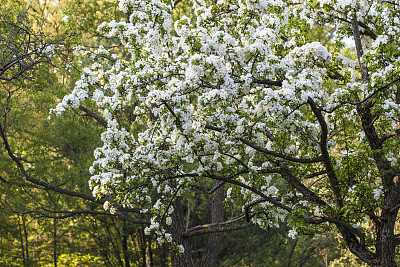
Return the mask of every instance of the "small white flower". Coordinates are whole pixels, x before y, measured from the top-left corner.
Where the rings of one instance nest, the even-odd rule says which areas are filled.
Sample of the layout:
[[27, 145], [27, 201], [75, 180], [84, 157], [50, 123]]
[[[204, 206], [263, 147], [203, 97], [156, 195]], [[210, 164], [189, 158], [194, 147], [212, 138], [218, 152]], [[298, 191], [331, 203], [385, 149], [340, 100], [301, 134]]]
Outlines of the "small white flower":
[[315, 215], [318, 216], [322, 216], [322, 213], [323, 211], [318, 205], [315, 210]]
[[293, 229], [291, 229], [290, 231], [289, 229], [288, 237], [292, 238], [293, 239], [298, 235], [297, 231]]
[[305, 200], [301, 200], [300, 199], [299, 204], [305, 207], [308, 207], [309, 205], [309, 203]]
[[63, 22], [68, 23], [69, 21], [69, 16], [65, 15], [62, 19]]
[[150, 233], [151, 229], [148, 227], [147, 226], [144, 230], [144, 234], [146, 235], [150, 235]]
[[229, 199], [231, 196], [232, 188], [228, 188], [226, 195], [226, 199]]
[[112, 206], [110, 208], [110, 213], [114, 215], [116, 212], [116, 208]]
[[184, 245], [179, 245], [178, 244], [177, 249], [179, 253], [184, 253], [184, 249], [185, 250], [183, 246]]
[[173, 242], [172, 241], [172, 235], [168, 233], [166, 233], [165, 236], [166, 241], [169, 243]]
[[380, 187], [373, 189], [374, 198], [375, 200], [379, 200], [380, 197], [384, 195], [383, 186], [380, 186]]
[[44, 46], [43, 53], [46, 54], [51, 52], [54, 51], [54, 45], [52, 44], [45, 44]]
[[105, 201], [103, 205], [104, 210], [108, 210], [109, 208], [109, 201]]

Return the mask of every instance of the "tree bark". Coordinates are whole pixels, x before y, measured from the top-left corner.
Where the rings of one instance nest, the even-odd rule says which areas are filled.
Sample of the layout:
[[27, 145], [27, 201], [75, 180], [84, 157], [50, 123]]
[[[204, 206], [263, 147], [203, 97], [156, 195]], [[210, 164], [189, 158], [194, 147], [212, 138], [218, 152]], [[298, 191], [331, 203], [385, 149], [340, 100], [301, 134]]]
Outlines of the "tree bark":
[[124, 258], [125, 266], [126, 267], [130, 267], [130, 257], [128, 249], [128, 239], [129, 235], [126, 223], [126, 221], [123, 221], [122, 230], [122, 249]]
[[57, 267], [57, 221], [54, 217], [53, 219], [53, 259], [54, 267]]
[[177, 267], [190, 267], [194, 266], [192, 257], [191, 252], [191, 244], [189, 239], [184, 237], [185, 230], [185, 224], [184, 211], [181, 205], [182, 198], [176, 197], [172, 204], [174, 211], [172, 214], [172, 225], [168, 228], [173, 237], [173, 243], [176, 245], [183, 245], [184, 249], [184, 253], [179, 253], [177, 252], [173, 254], [172, 259], [172, 266]]
[[396, 220], [396, 216], [390, 216], [390, 218], [386, 219], [382, 224], [378, 231], [377, 242], [379, 245], [379, 252], [377, 246], [377, 253], [379, 253], [380, 262], [378, 266], [387, 267], [396, 267], [395, 258], [395, 247], [394, 228]]
[[[221, 241], [223, 237], [223, 232], [217, 232], [209, 234], [208, 242], [205, 250], [205, 254], [203, 258], [202, 267], [212, 267], [217, 266], [218, 256], [219, 249]], [[211, 211], [212, 223], [219, 223], [224, 221], [224, 208], [223, 203], [225, 196], [224, 185], [221, 185], [215, 192], [211, 200]], [[218, 186], [221, 181], [214, 181], [214, 186]]]

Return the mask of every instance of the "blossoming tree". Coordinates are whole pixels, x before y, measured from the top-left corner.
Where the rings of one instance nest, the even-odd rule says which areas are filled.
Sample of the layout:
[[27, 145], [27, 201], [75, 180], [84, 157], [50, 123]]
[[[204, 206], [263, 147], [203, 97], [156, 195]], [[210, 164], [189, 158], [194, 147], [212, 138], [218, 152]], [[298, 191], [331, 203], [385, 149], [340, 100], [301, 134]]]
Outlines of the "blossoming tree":
[[[370, 266], [395, 266], [396, 247], [400, 244], [400, 235], [395, 232], [400, 200], [399, 173], [400, 38], [400, 7], [398, 1], [342, 0], [297, 1], [287, 0], [221, 0], [210, 6], [201, 0], [192, 1], [194, 18], [173, 19], [173, 2], [151, 0], [120, 0], [119, 8], [127, 14], [128, 21], [103, 22], [97, 30], [120, 40], [130, 59], [123, 59], [103, 48], [90, 52], [81, 50], [93, 63], [90, 68], [84, 68], [73, 92], [65, 97], [53, 112], [59, 114], [69, 107], [77, 108], [85, 101], [94, 102], [104, 118], [96, 117], [106, 127], [102, 135], [103, 146], [94, 151], [95, 160], [90, 170], [92, 174], [90, 182], [94, 196], [108, 199], [104, 207], [114, 212], [116, 205], [139, 206], [153, 217], [147, 231], [157, 233], [160, 242], [173, 242], [182, 253], [184, 249], [166, 229], [173, 223], [174, 199], [189, 195], [201, 185], [207, 184], [215, 189], [223, 185], [228, 199], [242, 204], [243, 215], [226, 221], [226, 225], [244, 218], [264, 228], [275, 226], [287, 218], [293, 225], [292, 235], [299, 233], [309, 234], [333, 228], [339, 232], [350, 251]], [[328, 27], [336, 29], [331, 50], [312, 39], [312, 30], [319, 27]], [[341, 44], [345, 37], [353, 43], [354, 59], [344, 56]]]

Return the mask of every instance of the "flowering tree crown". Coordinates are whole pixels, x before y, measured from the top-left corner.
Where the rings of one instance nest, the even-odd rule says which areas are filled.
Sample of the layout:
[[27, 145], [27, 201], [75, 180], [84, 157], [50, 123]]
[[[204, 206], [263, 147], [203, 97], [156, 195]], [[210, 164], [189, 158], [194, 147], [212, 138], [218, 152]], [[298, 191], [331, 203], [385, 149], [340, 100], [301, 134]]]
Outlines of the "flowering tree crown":
[[[310, 232], [310, 225], [329, 223], [337, 227], [356, 256], [366, 255], [366, 262], [374, 257], [366, 238], [371, 230], [360, 225], [366, 219], [375, 223], [390, 210], [397, 214], [399, 195], [396, 179], [399, 139], [391, 138], [399, 133], [399, 41], [400, 28], [398, 4], [389, 2], [353, 0], [349, 1], [221, 0], [211, 5], [202, 0], [192, 0], [193, 16], [173, 20], [173, 2], [153, 0], [121, 0], [118, 8], [127, 14], [128, 21], [103, 22], [97, 29], [109, 37], [119, 38], [129, 56], [121, 57], [104, 48], [84, 53], [94, 64], [84, 69], [73, 91], [52, 111], [59, 114], [69, 107], [77, 108], [86, 101], [94, 102], [106, 120], [106, 128], [102, 135], [103, 146], [95, 150], [90, 183], [95, 197], [110, 197], [105, 208], [112, 209], [114, 203], [150, 209], [153, 219], [148, 231], [155, 231], [166, 241], [172, 240], [161, 225], [171, 225], [172, 199], [190, 193], [197, 187], [216, 180], [226, 184], [228, 199], [237, 199], [238, 194], [247, 218], [262, 227], [276, 226], [289, 215], [296, 231]], [[316, 41], [313, 30], [332, 28], [332, 40], [323, 44]], [[346, 53], [342, 41], [351, 37], [357, 54]], [[379, 242], [379, 231], [371, 234]]]

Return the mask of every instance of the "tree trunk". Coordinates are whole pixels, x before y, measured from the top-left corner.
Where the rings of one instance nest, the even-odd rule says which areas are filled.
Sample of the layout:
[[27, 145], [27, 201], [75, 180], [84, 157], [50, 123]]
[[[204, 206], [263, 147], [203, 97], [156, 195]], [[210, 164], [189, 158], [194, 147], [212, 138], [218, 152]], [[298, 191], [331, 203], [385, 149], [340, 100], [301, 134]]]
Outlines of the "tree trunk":
[[153, 267], [154, 265], [153, 257], [152, 244], [152, 240], [150, 236], [149, 235], [148, 241], [148, 245], [149, 257], [150, 267]]
[[55, 218], [53, 218], [53, 259], [54, 267], [57, 267], [57, 224], [56, 224], [57, 222]]
[[26, 217], [22, 216], [22, 224], [24, 233], [25, 247], [26, 264], [26, 266], [31, 266], [29, 255], [28, 242], [28, 234], [26, 226], [25, 218]]
[[147, 260], [146, 243], [146, 237], [144, 232], [144, 228], [142, 226], [140, 229], [140, 249], [142, 257], [143, 263], [141, 266], [146, 267], [147, 265]]
[[122, 232], [122, 249], [125, 263], [125, 267], [130, 267], [130, 257], [128, 249], [128, 239], [129, 235], [126, 223], [126, 221], [123, 221]]
[[289, 257], [287, 266], [290, 267], [290, 265], [292, 261], [293, 254], [295, 250], [298, 240], [297, 237], [291, 249]]
[[22, 253], [23, 266], [27, 266], [25, 254], [24, 241], [24, 237], [23, 237], [20, 221], [18, 216], [18, 225], [20, 237], [21, 255]]
[[164, 243], [162, 244], [161, 245], [161, 265], [159, 266], [163, 267], [166, 267], [167, 265], [167, 253], [166, 244]]
[[[395, 243], [395, 235], [394, 231], [398, 210], [398, 209], [393, 211], [389, 209], [385, 208], [382, 212], [381, 218], [381, 222], [378, 228], [377, 234], [376, 245], [376, 252], [379, 258], [379, 265], [377, 266], [393, 267], [397, 266], [395, 262], [395, 252], [396, 248]], [[396, 198], [396, 193], [395, 195], [392, 189], [385, 195], [385, 204], [393, 203], [397, 199], [392, 199], [393, 197]]]
[[192, 257], [191, 252], [191, 244], [189, 239], [184, 237], [185, 229], [185, 222], [184, 213], [183, 209], [181, 205], [181, 201], [182, 201], [180, 197], [176, 197], [172, 204], [174, 211], [172, 214], [172, 224], [169, 230], [173, 237], [173, 241], [175, 245], [183, 245], [184, 249], [184, 253], [179, 253], [177, 252], [173, 254], [172, 259], [172, 266], [177, 267], [190, 267], [194, 266]]
[[[209, 236], [207, 245], [205, 250], [205, 254], [203, 258], [202, 267], [212, 267], [217, 266], [219, 248], [223, 236], [223, 232], [219, 232], [217, 233], [211, 233]], [[215, 192], [213, 197], [211, 201], [211, 211], [212, 223], [218, 223], [224, 221], [224, 208], [223, 203], [225, 196], [224, 185], [221, 185]], [[215, 181], [213, 185], [218, 187], [219, 181]]]

